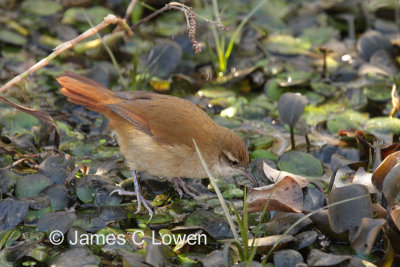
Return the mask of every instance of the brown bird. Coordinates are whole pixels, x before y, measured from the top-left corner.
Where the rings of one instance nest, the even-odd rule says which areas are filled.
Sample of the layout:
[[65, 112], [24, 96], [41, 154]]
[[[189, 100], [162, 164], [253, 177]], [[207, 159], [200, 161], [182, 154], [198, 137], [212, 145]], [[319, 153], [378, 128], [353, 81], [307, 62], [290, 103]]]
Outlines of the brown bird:
[[62, 85], [61, 92], [71, 102], [82, 105], [87, 108], [105, 115], [109, 120], [109, 127], [115, 131], [121, 151], [131, 171], [132, 169], [135, 192], [130, 192], [122, 189], [114, 191], [122, 195], [136, 195], [138, 202], [138, 211], [140, 211], [142, 202], [152, 217], [152, 210], [141, 194], [135, 171], [146, 172], [154, 176], [174, 178], [175, 185], [181, 186], [183, 191], [192, 196], [191, 187], [185, 184], [180, 178], [206, 178], [207, 176], [194, 145], [194, 139], [213, 176], [228, 177], [238, 174], [243, 174], [255, 184], [258, 184], [248, 169], [249, 163], [248, 152], [244, 143], [234, 132], [215, 123], [205, 112], [189, 101], [176, 97], [143, 91], [125, 92], [113, 92], [100, 84], [86, 77], [71, 72], [67, 72], [56, 79]]

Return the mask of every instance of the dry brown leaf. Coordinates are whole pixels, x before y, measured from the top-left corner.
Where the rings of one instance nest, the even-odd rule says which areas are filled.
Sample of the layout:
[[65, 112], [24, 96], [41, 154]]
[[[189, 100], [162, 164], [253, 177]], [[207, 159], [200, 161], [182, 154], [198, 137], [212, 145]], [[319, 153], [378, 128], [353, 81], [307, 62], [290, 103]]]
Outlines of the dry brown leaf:
[[398, 202], [397, 197], [400, 192], [400, 163], [397, 163], [390, 171], [386, 176], [383, 182], [382, 191], [388, 204], [392, 205]]
[[308, 185], [308, 181], [305, 177], [287, 172], [285, 171], [280, 171], [273, 168], [264, 162], [263, 163], [263, 169], [266, 176], [269, 179], [275, 183], [277, 183], [283, 179], [287, 176], [289, 176], [296, 180], [296, 181], [302, 188]]
[[249, 193], [247, 198], [248, 208], [248, 212], [250, 213], [264, 210], [264, 206], [268, 203], [267, 210], [283, 211], [290, 212], [301, 212], [303, 205], [303, 194], [302, 190], [300, 186], [294, 178], [287, 176], [276, 184], [257, 188], [253, 188]]
[[[260, 238], [256, 238], [253, 245], [257, 247], [257, 253], [259, 254], [268, 253], [273, 246], [280, 240], [279, 244], [277, 245], [275, 249], [279, 249], [279, 248], [283, 247], [289, 243], [294, 242], [294, 237], [290, 235], [284, 235], [286, 236], [278, 235], [272, 235], [264, 237]], [[253, 239], [249, 239], [248, 244], [250, 247], [253, 243]]]
[[375, 185], [378, 190], [382, 190], [384, 179], [394, 166], [394, 165], [398, 163], [400, 158], [400, 151], [398, 151], [393, 153], [386, 157], [382, 163], [380, 164], [374, 172], [372, 176], [372, 183]]

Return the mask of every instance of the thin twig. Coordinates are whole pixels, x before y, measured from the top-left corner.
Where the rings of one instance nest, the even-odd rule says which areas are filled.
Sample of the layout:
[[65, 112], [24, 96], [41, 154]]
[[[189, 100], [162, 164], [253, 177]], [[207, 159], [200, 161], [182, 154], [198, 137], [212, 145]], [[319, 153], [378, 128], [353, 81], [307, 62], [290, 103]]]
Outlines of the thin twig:
[[167, 3], [167, 5], [160, 9], [147, 16], [132, 26], [130, 28], [131, 31], [137, 30], [135, 29], [139, 27], [139, 26], [155, 17], [164, 12], [171, 9], [171, 5], [170, 7]]
[[35, 166], [31, 167], [36, 170], [37, 168], [38, 170], [39, 166], [36, 162], [29, 158], [22, 158], [14, 162], [8, 166], [5, 167], [5, 169], [11, 169], [22, 163], [26, 161], [31, 163]]
[[[130, 16], [133, 11], [135, 5], [137, 1], [138, 0], [131, 0], [131, 2], [129, 4], [125, 13], [124, 19], [123, 19], [126, 24], [127, 26], [128, 24], [128, 20]], [[113, 33], [120, 31], [122, 27], [120, 23], [113, 31]], [[125, 35], [125, 41], [128, 41], [128, 36]]]
[[10, 150], [4, 147], [1, 147], [0, 145], [0, 153], [2, 153], [10, 155], [13, 157], [26, 158], [32, 158], [39, 157], [40, 155], [40, 153], [34, 154], [21, 154], [16, 151], [12, 149]]
[[80, 164], [76, 166], [69, 175], [66, 179], [64, 185], [67, 186], [75, 176], [78, 171], [82, 168], [83, 168], [83, 173], [86, 173], [86, 166], [84, 164]]
[[87, 38], [95, 34], [99, 31], [111, 24], [123, 23], [121, 18], [117, 18], [115, 15], [109, 14], [104, 18], [103, 22], [92, 28], [86, 31], [77, 37], [60, 45], [56, 47], [52, 53], [35, 64], [27, 70], [21, 74], [15, 77], [0, 88], [0, 94], [6, 90], [22, 80], [39, 69], [49, 64], [49, 62], [63, 52], [69, 49], [78, 43]]
[[138, 0], [131, 0], [130, 4], [129, 4], [125, 14], [124, 19], [127, 23], [128, 19], [133, 11], [135, 5], [137, 1]]

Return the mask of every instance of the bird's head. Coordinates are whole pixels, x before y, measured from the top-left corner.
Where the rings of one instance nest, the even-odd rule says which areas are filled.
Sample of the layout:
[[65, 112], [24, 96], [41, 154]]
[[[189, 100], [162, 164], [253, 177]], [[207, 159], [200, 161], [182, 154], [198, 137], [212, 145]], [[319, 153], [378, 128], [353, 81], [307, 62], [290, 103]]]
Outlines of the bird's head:
[[259, 186], [256, 180], [249, 170], [249, 155], [246, 146], [240, 137], [232, 131], [224, 127], [221, 127], [219, 139], [219, 149], [217, 149], [217, 156], [218, 158], [212, 168], [215, 174], [223, 177], [227, 177], [239, 174], [243, 174], [256, 185]]

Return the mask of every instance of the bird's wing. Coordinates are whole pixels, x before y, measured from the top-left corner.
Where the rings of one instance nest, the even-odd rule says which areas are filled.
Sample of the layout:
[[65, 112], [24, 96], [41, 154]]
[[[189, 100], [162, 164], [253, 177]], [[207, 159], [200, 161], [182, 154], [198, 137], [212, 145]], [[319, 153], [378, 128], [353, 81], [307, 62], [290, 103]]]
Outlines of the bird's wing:
[[116, 92], [116, 96], [120, 97], [122, 101], [120, 102], [106, 105], [109, 109], [130, 122], [139, 129], [155, 138], [158, 142], [171, 145], [176, 145], [183, 144], [193, 148], [193, 138], [197, 143], [201, 142], [208, 143], [214, 138], [215, 129], [217, 125], [208, 115], [190, 101], [170, 96], [140, 91], [135, 92], [120, 94]]

